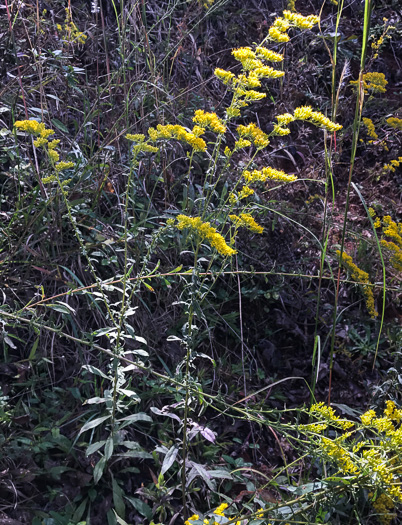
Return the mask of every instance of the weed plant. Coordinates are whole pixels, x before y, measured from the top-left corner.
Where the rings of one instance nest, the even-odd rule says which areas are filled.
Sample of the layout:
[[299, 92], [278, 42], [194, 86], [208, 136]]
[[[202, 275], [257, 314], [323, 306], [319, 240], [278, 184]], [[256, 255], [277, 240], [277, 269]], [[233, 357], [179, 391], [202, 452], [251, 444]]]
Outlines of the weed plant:
[[[389, 203], [376, 202], [355, 179], [361, 151], [380, 157], [372, 181], [390, 181], [400, 167], [401, 118], [372, 111], [389, 89], [385, 74], [372, 68], [399, 29], [386, 20], [371, 33], [372, 5], [366, 0], [357, 77], [346, 83], [351, 70], [347, 61], [340, 67], [346, 44], [337, 36], [345, 13], [343, 0], [334, 8], [335, 38], [327, 28], [325, 15], [299, 14], [294, 3], [259, 29], [259, 44], [239, 43], [228, 58], [221, 58], [209, 82], [201, 75], [202, 51], [192, 33], [207, 47], [209, 24], [221, 24], [230, 2], [168, 0], [164, 6], [142, 1], [113, 3], [91, 2], [90, 9], [72, 2], [43, 9], [6, 2], [7, 63], [13, 66], [7, 90], [2, 92], [1, 212], [1, 267], [4, 301], [0, 308], [3, 352], [0, 374], [1, 519], [43, 525], [160, 523], [261, 525], [277, 523], [392, 523], [401, 511], [400, 327], [393, 320], [399, 314], [402, 226]], [[325, 90], [330, 96], [297, 93], [285, 77], [294, 78], [296, 65], [286, 57], [300, 39], [302, 49], [325, 50]], [[343, 402], [341, 381], [343, 360], [360, 367], [371, 384], [359, 403]], [[314, 167], [309, 168], [297, 140], [321, 149]], [[355, 104], [354, 118], [348, 118], [345, 98]], [[183, 88], [185, 78], [195, 77], [201, 85]], [[351, 228], [350, 216], [359, 221], [360, 230]]]

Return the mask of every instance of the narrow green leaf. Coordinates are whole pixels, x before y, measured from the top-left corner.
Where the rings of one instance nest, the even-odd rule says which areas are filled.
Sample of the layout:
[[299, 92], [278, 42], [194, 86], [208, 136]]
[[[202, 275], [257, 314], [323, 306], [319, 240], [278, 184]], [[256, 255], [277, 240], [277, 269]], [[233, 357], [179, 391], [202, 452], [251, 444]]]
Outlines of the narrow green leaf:
[[161, 472], [162, 475], [172, 466], [175, 461], [179, 451], [179, 449], [174, 446], [172, 446], [166, 454], [162, 465]]
[[105, 448], [104, 454], [105, 452], [105, 459], [108, 460], [109, 460], [113, 453], [114, 446], [113, 439], [111, 436], [107, 439], [106, 443]]
[[79, 435], [84, 432], [91, 429], [96, 427], [111, 417], [110, 415], [107, 415], [88, 422], [82, 426], [81, 430], [80, 428]]
[[88, 447], [86, 452], [86, 456], [88, 456], [94, 453], [98, 450], [104, 445], [106, 441], [104, 440], [92, 444], [89, 446]]
[[105, 457], [102, 457], [95, 466], [94, 469], [93, 475], [95, 484], [99, 483], [98, 482], [101, 478], [103, 474], [104, 469], [106, 465], [106, 461]]

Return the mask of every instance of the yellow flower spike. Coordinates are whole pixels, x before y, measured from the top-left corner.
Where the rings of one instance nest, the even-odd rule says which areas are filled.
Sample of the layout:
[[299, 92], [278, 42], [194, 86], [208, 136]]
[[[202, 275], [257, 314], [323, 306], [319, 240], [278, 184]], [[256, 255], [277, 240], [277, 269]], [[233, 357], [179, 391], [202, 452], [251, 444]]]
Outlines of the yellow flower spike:
[[387, 119], [386, 120], [387, 124], [393, 128], [398, 130], [402, 130], [402, 119], [400, 119], [396, 117], [391, 117]]
[[185, 521], [185, 525], [192, 525], [191, 521], [195, 521], [199, 520], [199, 515], [197, 514], [193, 514], [195, 515], [192, 515], [189, 519]]
[[284, 71], [279, 71], [269, 66], [265, 66], [263, 65], [261, 66], [257, 66], [259, 67], [253, 69], [253, 75], [254, 75], [260, 78], [279, 78], [284, 76]]
[[48, 142], [48, 150], [52, 150], [56, 148], [60, 142], [60, 140], [59, 139], [55, 139], [50, 142]]
[[246, 126], [242, 125], [237, 126], [237, 131], [240, 137], [243, 138], [249, 139], [258, 149], [262, 149], [268, 146], [269, 142], [268, 135], [263, 132], [256, 124], [252, 123]]
[[38, 148], [47, 144], [48, 144], [48, 140], [44, 138], [40, 137], [33, 141], [34, 146], [37, 148]]
[[289, 113], [284, 113], [286, 114], [277, 115], [275, 118], [277, 119], [278, 123], [280, 126], [285, 125], [287, 125], [295, 120], [295, 117]]
[[230, 83], [231, 81], [235, 76], [234, 74], [229, 71], [220, 68], [216, 68], [214, 72], [214, 75], [219, 79], [226, 85]]
[[209, 127], [213, 131], [217, 133], [222, 134], [226, 132], [226, 128], [224, 124], [215, 113], [209, 113], [202, 110], [196, 110], [193, 119], [194, 122], [203, 128]]
[[178, 215], [176, 227], [180, 230], [186, 229], [187, 228], [197, 233], [203, 241], [205, 238], [210, 244], [214, 248], [223, 256], [229, 256], [234, 255], [237, 251], [229, 247], [226, 243], [222, 235], [217, 232], [215, 228], [211, 227], [209, 222], [202, 223], [201, 218], [197, 217], [194, 218], [183, 215]]
[[264, 228], [258, 224], [250, 214], [245, 213], [241, 213], [240, 216], [234, 215], [229, 215], [229, 218], [235, 223], [236, 227], [244, 227], [250, 231], [255, 233], [259, 233], [259, 234], [263, 233]]
[[60, 157], [59, 156], [58, 152], [57, 152], [53, 149], [52, 149], [48, 151], [49, 156], [54, 163], [58, 162]]
[[285, 10], [283, 13], [284, 18], [293, 24], [297, 27], [301, 29], [310, 29], [319, 22], [319, 17], [314, 15], [310, 15], [306, 17], [298, 13], [290, 12], [292, 11]]
[[258, 181], [265, 182], [268, 180], [272, 180], [284, 182], [292, 182], [298, 179], [293, 175], [289, 175], [282, 171], [269, 167], [265, 167], [260, 170], [254, 170], [251, 172], [247, 170], [243, 172], [243, 176], [247, 183], [250, 183]]
[[274, 135], [280, 136], [284, 136], [290, 134], [291, 132], [289, 128], [285, 128], [275, 124], [272, 133]]
[[[364, 73], [362, 78], [363, 84], [363, 89], [366, 94], [370, 91], [373, 93], [386, 93], [386, 86], [389, 82], [385, 79], [385, 75], [383, 73], [375, 72]], [[359, 81], [350, 81], [351, 86], [358, 86]]]
[[262, 46], [257, 46], [256, 48], [256, 52], [257, 56], [271, 62], [280, 62], [284, 60], [284, 55], [282, 54], [277, 53]]
[[225, 517], [223, 512], [228, 506], [228, 504], [226, 503], [222, 503], [214, 512], [214, 514]]
[[72, 168], [75, 164], [73, 162], [69, 162], [61, 161], [55, 165], [55, 167], [58, 172], [63, 170]]
[[132, 134], [128, 133], [130, 134], [126, 134], [125, 138], [131, 141], [138, 142], [144, 142], [145, 138], [145, 135], [143, 134]]
[[288, 35], [284, 32], [280, 31], [277, 27], [272, 26], [271, 28], [270, 26], [268, 33], [269, 33], [269, 37], [270, 39], [279, 43], [284, 43], [289, 41], [290, 39]]
[[235, 150], [241, 149], [244, 148], [251, 146], [252, 143], [249, 140], [241, 138], [235, 142]]
[[[365, 298], [367, 308], [371, 316], [374, 317], [378, 316], [378, 313], [375, 309], [375, 304], [373, 292], [369, 281], [369, 277], [368, 273], [363, 271], [354, 264], [352, 258], [347, 254], [343, 251], [341, 261], [348, 270], [350, 271], [352, 278], [361, 283], [363, 291]], [[337, 252], [338, 258], [342, 255], [338, 249]]]
[[255, 59], [256, 55], [254, 51], [249, 47], [244, 47], [232, 50], [232, 54], [237, 61], [243, 62], [250, 59]]
[[366, 126], [367, 130], [367, 135], [373, 139], [375, 140], [378, 139], [378, 136], [376, 132], [375, 131], [375, 127], [373, 121], [370, 119], [372, 118], [363, 117], [363, 124]]

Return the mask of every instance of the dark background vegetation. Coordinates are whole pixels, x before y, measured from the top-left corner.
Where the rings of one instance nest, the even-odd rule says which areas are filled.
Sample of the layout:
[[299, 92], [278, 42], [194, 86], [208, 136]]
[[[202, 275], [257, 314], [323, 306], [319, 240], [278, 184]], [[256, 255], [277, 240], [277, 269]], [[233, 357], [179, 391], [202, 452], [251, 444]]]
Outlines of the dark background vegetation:
[[[110, 340], [93, 334], [107, 325], [107, 316], [89, 294], [75, 293], [61, 298], [72, 310], [43, 305], [22, 310], [23, 306], [94, 283], [59, 196], [44, 199], [35, 175], [35, 160], [30, 141], [13, 135], [14, 121], [42, 116], [61, 141], [61, 149], [77, 164], [68, 195], [86, 248], [101, 281], [122, 275], [124, 263], [121, 234], [124, 221], [122, 200], [129, 167], [129, 146], [125, 133], [143, 133], [160, 122], [189, 125], [195, 109], [222, 112], [230, 95], [213, 75], [214, 67], [233, 68], [231, 49], [261, 41], [275, 17], [286, 7], [283, 2], [227, 0], [206, 11], [197, 1], [145, 0], [116, 4], [103, 0], [99, 14], [91, 13], [91, 2], [70, 1], [74, 22], [88, 37], [84, 46], [63, 42], [56, 24], [64, 24], [65, 2], [9, 3], [12, 31], [3, 4], [0, 27], [0, 273], [2, 309], [20, 314], [27, 323], [2, 318], [0, 377], [0, 524], [66, 525], [90, 518], [91, 525], [114, 523], [110, 509], [118, 507], [119, 494], [126, 495], [126, 523], [149, 523], [151, 518], [182, 524], [178, 481], [172, 477], [158, 488], [161, 457], [154, 449], [173, 445], [177, 430], [172, 419], [152, 415], [151, 407], [161, 408], [182, 400], [182, 392], [145, 371], [134, 370], [128, 381], [141, 400], [135, 410], [153, 416], [153, 422], [125, 428], [125, 439], [138, 443], [137, 455], [113, 457], [98, 485], [92, 480], [96, 456], [84, 454], [93, 435], [77, 433], [98, 408], [84, 401], [104, 394], [104, 381], [81, 367], [89, 364], [105, 371], [110, 360], [93, 347], [58, 336], [57, 330], [111, 349]], [[321, 238], [324, 215], [324, 135], [319, 129], [291, 124], [292, 135], [274, 139], [264, 161], [302, 179], [315, 179], [261, 194], [262, 201], [273, 210], [263, 215], [264, 236], [239, 235], [237, 267], [255, 272], [252, 276], [222, 275], [203, 305], [203, 327], [197, 335], [197, 350], [215, 360], [198, 359], [198, 379], [204, 391], [225, 397], [232, 403], [278, 380], [295, 377], [251, 399], [253, 403], [272, 409], [297, 407], [309, 402], [310, 392], [302, 378], [310, 383], [317, 312], [319, 253], [307, 231]], [[331, 401], [362, 412], [374, 400], [398, 395], [401, 367], [401, 305], [400, 276], [389, 266], [385, 316], [378, 356], [373, 366], [380, 321], [369, 319], [359, 287], [341, 282]], [[321, 11], [321, 29], [295, 35], [285, 47], [285, 76], [283, 82], [272, 82], [266, 99], [245, 109], [239, 123], [256, 122], [268, 132], [274, 116], [306, 104], [330, 115], [332, 68], [324, 42], [332, 49], [336, 8], [328, 2]], [[185, 150], [174, 144], [157, 161], [144, 158], [140, 163], [130, 198], [129, 260], [135, 276], [141, 267], [149, 235], [170, 211], [180, 209], [182, 183], [186, 175]], [[192, 458], [200, 464], [231, 468], [249, 465], [266, 475], [297, 455], [283, 438], [246, 421], [238, 421], [209, 409], [200, 410], [199, 422], [217, 433], [214, 443], [196, 438], [191, 447]], [[132, 305], [138, 308], [131, 322], [136, 335], [146, 338], [149, 368], [174, 377], [186, 351], [167, 336], [180, 336], [186, 320], [180, 300], [187, 278], [178, 276], [155, 280], [139, 288]], [[355, 93], [347, 83], [358, 75], [362, 29], [362, 3], [346, 2], [339, 29], [338, 76], [346, 63], [346, 75], [336, 120], [345, 127], [338, 136], [334, 156], [335, 199], [329, 211], [331, 220], [329, 260], [337, 267], [333, 247], [340, 244], [348, 174]], [[401, 217], [401, 172], [382, 173], [382, 165], [401, 154], [401, 133], [387, 135], [389, 151], [371, 144], [363, 129], [355, 163], [354, 180], [369, 205], [381, 216]], [[364, 114], [375, 121], [401, 112], [401, 16], [399, 2], [378, 2], [372, 16], [372, 35], [379, 36], [385, 16], [397, 27], [372, 68], [387, 75], [387, 92], [368, 101]], [[357, 194], [352, 194], [345, 248], [376, 283], [381, 281], [381, 267], [367, 216]], [[329, 278], [321, 285], [318, 331], [323, 345], [315, 397], [326, 401], [329, 385], [329, 336], [332, 324], [335, 287]], [[161, 273], [181, 265], [186, 270], [193, 262], [174, 234], [165, 234], [147, 265]], [[258, 476], [227, 483], [223, 492], [239, 503], [262, 482]], [[201, 479], [188, 488], [197, 508], [220, 503]], [[301, 14], [320, 13], [320, 2], [295, 2]], [[193, 192], [203, 177], [201, 157], [193, 173]], [[110, 303], [121, 300], [118, 289], [110, 290]], [[278, 496], [274, 492], [265, 494], [267, 501]], [[374, 292], [382, 309], [380, 289]], [[301, 473], [293, 472], [295, 484]]]

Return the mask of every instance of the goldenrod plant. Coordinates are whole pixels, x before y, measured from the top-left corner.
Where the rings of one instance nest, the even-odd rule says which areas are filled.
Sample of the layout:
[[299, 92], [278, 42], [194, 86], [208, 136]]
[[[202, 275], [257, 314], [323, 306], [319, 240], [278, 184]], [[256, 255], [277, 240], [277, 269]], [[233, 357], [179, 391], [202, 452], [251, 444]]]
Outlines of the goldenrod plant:
[[[397, 31], [385, 20], [371, 32], [371, 1], [365, 0], [363, 39], [345, 38], [343, 25], [349, 14], [343, 1], [327, 3], [320, 14], [309, 14], [303, 2], [288, 1], [283, 12], [222, 0], [181, 0], [125, 2], [53, 3], [49, 10], [7, 2], [0, 30], [9, 37], [9, 48], [0, 43], [8, 66], [6, 90], [0, 90], [0, 277], [2, 281], [0, 391], [0, 520], [26, 521], [35, 525], [132, 525], [136, 523], [202, 525], [258, 525], [324, 523], [397, 523], [401, 513], [401, 432], [399, 299], [402, 264], [402, 230], [395, 199], [381, 196], [398, 182], [401, 121], [398, 108], [387, 99], [395, 88], [395, 78], [380, 61]], [[370, 182], [381, 177], [381, 190]]]

